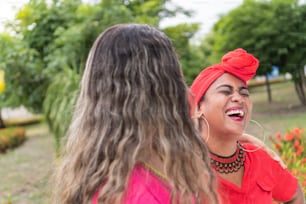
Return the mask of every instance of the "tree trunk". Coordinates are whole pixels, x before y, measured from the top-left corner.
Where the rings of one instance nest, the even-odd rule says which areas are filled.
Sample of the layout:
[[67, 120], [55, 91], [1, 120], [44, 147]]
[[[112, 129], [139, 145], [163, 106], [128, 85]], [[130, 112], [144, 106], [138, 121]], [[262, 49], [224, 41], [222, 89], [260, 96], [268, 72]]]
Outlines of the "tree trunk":
[[268, 97], [268, 102], [271, 103], [272, 101], [272, 96], [271, 89], [268, 77], [267, 73], [265, 76], [265, 81]]
[[296, 92], [300, 101], [303, 106], [306, 106], [306, 98], [304, 88], [303, 83], [300, 79], [299, 81], [295, 81], [294, 83]]
[[302, 78], [303, 83], [306, 88], [306, 65], [304, 65], [304, 69], [301, 70]]
[[1, 109], [0, 110], [0, 129], [3, 128], [5, 128], [5, 126], [4, 122], [2, 118]]
[[306, 106], [306, 98], [304, 88], [304, 80], [305, 76], [304, 71], [305, 70], [301, 69], [297, 72], [297, 74], [296, 78], [297, 77], [294, 81], [295, 89], [297, 94], [300, 101], [303, 106]]

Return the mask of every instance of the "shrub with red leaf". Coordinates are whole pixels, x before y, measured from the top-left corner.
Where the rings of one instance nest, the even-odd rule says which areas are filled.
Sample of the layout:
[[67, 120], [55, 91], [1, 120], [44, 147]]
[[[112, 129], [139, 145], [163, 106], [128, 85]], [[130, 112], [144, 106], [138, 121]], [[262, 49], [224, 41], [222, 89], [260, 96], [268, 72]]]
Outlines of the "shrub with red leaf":
[[0, 153], [5, 153], [6, 151], [7, 150], [18, 146], [24, 142], [26, 138], [25, 135], [25, 129], [22, 127], [11, 127], [9, 128], [1, 129], [0, 132]]
[[292, 128], [294, 129], [289, 130], [283, 135], [279, 132], [276, 133], [274, 137], [272, 135], [270, 138], [276, 151], [287, 166], [288, 169], [296, 176], [299, 181], [301, 185], [305, 195], [306, 195], [306, 153], [305, 149], [306, 147], [304, 130], [300, 128]]

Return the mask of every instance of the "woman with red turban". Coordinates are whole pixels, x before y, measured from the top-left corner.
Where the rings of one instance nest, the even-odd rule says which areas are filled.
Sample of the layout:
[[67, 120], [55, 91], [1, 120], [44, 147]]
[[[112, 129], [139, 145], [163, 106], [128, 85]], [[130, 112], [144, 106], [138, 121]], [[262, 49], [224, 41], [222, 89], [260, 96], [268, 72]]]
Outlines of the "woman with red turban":
[[240, 204], [271, 204], [273, 199], [286, 203], [305, 203], [303, 194], [300, 186], [297, 180], [287, 169], [282, 167], [279, 162], [273, 159], [263, 150], [249, 143], [244, 143], [239, 141], [243, 134], [251, 118], [252, 106], [252, 102], [249, 97], [249, 91], [247, 85], [247, 81], [251, 79], [256, 73], [259, 62], [254, 56], [239, 48], [224, 55], [220, 64], [213, 65], [203, 70], [195, 79], [191, 87], [191, 91], [193, 95], [192, 102], [192, 113], [194, 117], [198, 119], [199, 128], [206, 142], [210, 152], [211, 161], [211, 165], [217, 176], [219, 185], [218, 190], [223, 203]]

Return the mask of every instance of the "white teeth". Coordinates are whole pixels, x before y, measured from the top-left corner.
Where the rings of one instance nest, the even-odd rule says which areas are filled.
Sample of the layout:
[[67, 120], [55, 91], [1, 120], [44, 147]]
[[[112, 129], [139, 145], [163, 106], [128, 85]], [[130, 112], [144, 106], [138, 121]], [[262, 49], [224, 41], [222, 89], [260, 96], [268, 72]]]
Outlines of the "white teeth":
[[243, 117], [244, 116], [244, 112], [241, 110], [231, 110], [227, 112], [227, 114], [228, 116], [233, 115], [238, 115], [239, 117]]

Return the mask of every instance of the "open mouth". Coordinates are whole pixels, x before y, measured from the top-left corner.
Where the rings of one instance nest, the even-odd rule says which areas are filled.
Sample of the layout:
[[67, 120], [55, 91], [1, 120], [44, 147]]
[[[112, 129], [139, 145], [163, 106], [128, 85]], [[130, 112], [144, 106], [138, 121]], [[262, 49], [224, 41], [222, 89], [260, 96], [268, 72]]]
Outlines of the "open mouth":
[[232, 118], [239, 119], [243, 119], [245, 114], [243, 110], [235, 109], [231, 110], [230, 110], [226, 112], [227, 116], [231, 117]]

